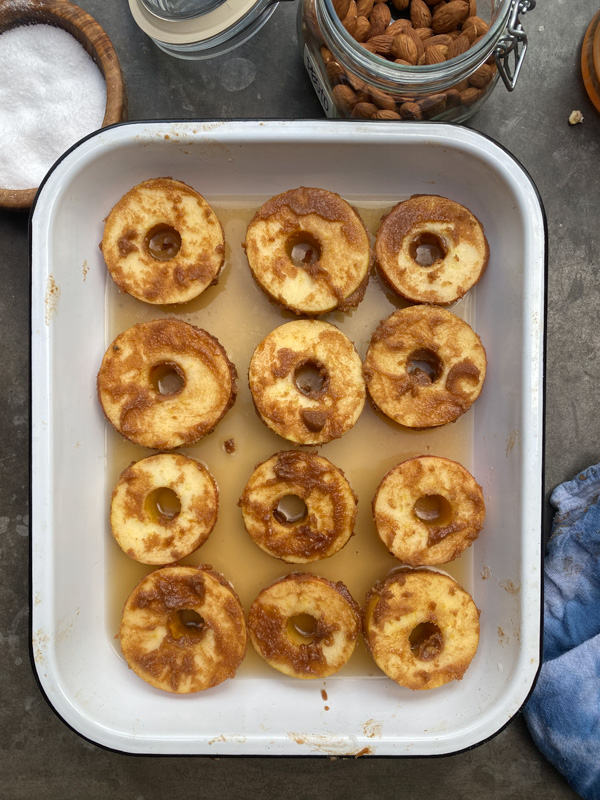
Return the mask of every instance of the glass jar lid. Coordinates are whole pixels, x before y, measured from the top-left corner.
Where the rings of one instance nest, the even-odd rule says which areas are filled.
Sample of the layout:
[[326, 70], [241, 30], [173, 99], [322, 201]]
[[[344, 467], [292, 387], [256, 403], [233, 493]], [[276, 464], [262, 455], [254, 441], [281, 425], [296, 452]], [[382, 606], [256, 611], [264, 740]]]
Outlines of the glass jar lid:
[[130, 10], [135, 21], [144, 32], [156, 41], [176, 45], [184, 45], [212, 40], [219, 37], [231, 28], [232, 37], [256, 7], [265, 7], [263, 0], [200, 0], [196, 2], [189, 0], [129, 0]]

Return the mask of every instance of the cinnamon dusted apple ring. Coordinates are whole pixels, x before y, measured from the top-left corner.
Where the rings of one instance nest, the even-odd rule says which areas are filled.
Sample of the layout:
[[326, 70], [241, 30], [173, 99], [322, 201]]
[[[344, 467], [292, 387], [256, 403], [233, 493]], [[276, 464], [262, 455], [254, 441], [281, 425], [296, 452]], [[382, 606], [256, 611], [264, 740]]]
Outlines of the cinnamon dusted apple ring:
[[296, 313], [309, 314], [322, 314], [336, 309], [344, 311], [356, 306], [364, 297], [372, 258], [368, 232], [357, 212], [337, 194], [322, 189], [301, 187], [273, 197], [258, 210], [248, 226], [244, 246], [251, 271], [258, 284], [273, 300]]
[[135, 443], [159, 450], [167, 450], [194, 443], [213, 429], [236, 399], [236, 371], [217, 339], [207, 332], [180, 320], [165, 318], [137, 324], [117, 336], [104, 355], [97, 379], [98, 396], [106, 417], [122, 435]]
[[119, 288], [140, 300], [153, 304], [185, 303], [196, 297], [215, 281], [223, 265], [225, 251], [223, 229], [211, 207], [199, 193], [182, 182], [167, 177], [143, 181], [125, 194], [113, 208], [106, 219], [101, 248], [108, 270]]
[[260, 656], [276, 669], [289, 676], [304, 679], [323, 678], [333, 674], [343, 667], [353, 653], [361, 624], [360, 609], [342, 582], [334, 583], [310, 574], [292, 573], [276, 582], [262, 591], [251, 606], [248, 619], [250, 639]]
[[470, 473], [461, 465], [449, 459], [432, 456], [420, 456], [402, 462], [389, 471], [380, 483], [373, 500], [373, 515], [378, 534], [391, 553], [402, 562], [412, 566], [442, 564], [457, 558], [478, 536], [484, 522], [485, 507], [481, 488]]
[[325, 458], [316, 454], [290, 450], [278, 453], [257, 466], [245, 487], [240, 502], [245, 527], [252, 538], [265, 552], [288, 563], [306, 563], [329, 557], [339, 551], [352, 537], [357, 510], [357, 499], [343, 473]]
[[480, 394], [486, 374], [486, 358], [485, 351], [478, 336], [466, 322], [443, 308], [420, 305], [406, 308], [395, 312], [381, 322], [373, 334], [364, 364], [364, 372], [367, 388], [374, 403], [384, 414], [398, 423], [411, 428], [424, 428], [440, 426], [453, 421], [468, 410]]
[[383, 582], [375, 584], [367, 598], [364, 615], [364, 635], [367, 646], [379, 668], [396, 683], [414, 690], [434, 689], [454, 680], [461, 680], [476, 652], [479, 640], [479, 612], [470, 596], [458, 583], [448, 576], [431, 570], [402, 568], [393, 571]]
[[218, 490], [214, 478], [204, 465], [182, 454], [162, 453], [150, 456], [133, 463], [122, 472], [112, 495], [110, 517], [112, 533], [123, 551], [132, 558], [144, 564], [165, 565], [183, 558], [199, 548], [208, 538], [216, 523], [218, 507]]
[[376, 238], [375, 250], [378, 268], [387, 282], [393, 290], [411, 302], [445, 305], [455, 302], [480, 280], [488, 264], [489, 248], [482, 225], [467, 208], [447, 198], [427, 195], [416, 195], [396, 205], [382, 220]]
[[206, 690], [234, 676], [245, 655], [247, 644], [247, 633], [243, 609], [234, 590], [224, 577], [207, 566], [178, 566], [159, 569], [146, 576], [135, 588], [125, 603], [120, 630], [121, 648], [129, 666], [137, 675], [156, 688], [169, 692], [183, 694]]
[[320, 444], [338, 438], [351, 429], [356, 422], [364, 406], [365, 390], [360, 359], [352, 343], [341, 331], [331, 324], [316, 320], [297, 320], [285, 324], [272, 331], [257, 347], [252, 357], [249, 369], [249, 384], [256, 410], [265, 424], [282, 437], [298, 444]]

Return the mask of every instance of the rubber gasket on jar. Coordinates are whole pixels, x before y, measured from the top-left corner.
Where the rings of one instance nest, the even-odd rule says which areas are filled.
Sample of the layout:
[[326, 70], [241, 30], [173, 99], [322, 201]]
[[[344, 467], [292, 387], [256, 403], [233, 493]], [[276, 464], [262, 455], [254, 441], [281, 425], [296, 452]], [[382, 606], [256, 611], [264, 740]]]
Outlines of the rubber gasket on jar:
[[258, 345], [251, 359], [249, 370], [249, 384], [256, 411], [265, 424], [281, 437], [298, 444], [316, 445], [324, 443], [340, 437], [353, 427], [363, 409], [366, 395], [361, 362], [353, 344], [341, 331], [332, 324], [317, 320], [308, 319], [292, 321], [276, 328]]
[[392, 571], [382, 582], [376, 583], [367, 596], [364, 613], [363, 628], [366, 646], [380, 669], [396, 683], [413, 690], [424, 690], [437, 688], [454, 680], [461, 680], [475, 655], [479, 641], [479, 612], [471, 596], [450, 576], [428, 569], [400, 568]]
[[206, 542], [216, 523], [218, 510], [218, 488], [212, 475], [203, 464], [179, 453], [161, 453], [149, 456], [131, 464], [121, 474], [111, 497], [110, 522], [113, 536], [123, 551], [132, 558], [144, 564], [163, 565], [173, 563], [195, 551]]
[[283, 193], [268, 200], [256, 213], [248, 226], [244, 246], [251, 271], [256, 281], [269, 297], [284, 307], [298, 314], [320, 315], [333, 310], [346, 311], [356, 306], [363, 298], [368, 281], [372, 258], [368, 231], [358, 213], [339, 195], [322, 189], [301, 187]]
[[141, 678], [159, 690], [180, 694], [189, 694], [211, 688], [234, 676], [245, 655], [247, 646], [247, 632], [243, 608], [233, 588], [224, 577], [207, 566], [167, 566], [149, 574], [135, 587], [124, 606], [119, 636], [122, 651], [130, 668]]
[[440, 426], [454, 421], [468, 410], [479, 396], [485, 379], [487, 362], [485, 351], [478, 336], [467, 323], [444, 308], [434, 306], [418, 305], [396, 311], [382, 321], [372, 335], [364, 364], [364, 372], [367, 389], [375, 406], [391, 419], [403, 426], [420, 429]]
[[348, 661], [354, 650], [361, 626], [360, 608], [342, 582], [335, 583], [314, 575], [305, 573], [291, 573], [262, 590], [251, 606], [248, 617], [248, 628], [251, 641], [258, 654], [274, 668], [288, 676], [303, 679], [325, 678], [340, 670]]
[[101, 248], [110, 275], [121, 290], [144, 302], [152, 304], [176, 304], [188, 302], [199, 295], [216, 280], [224, 263], [225, 247], [223, 229], [212, 208], [198, 192], [184, 183], [170, 178], [156, 178], [139, 183], [123, 196], [110, 212], [106, 220]]
[[385, 475], [377, 489], [372, 504], [374, 520], [378, 535], [391, 553], [402, 562], [411, 566], [433, 565], [446, 563], [456, 558], [476, 540], [483, 526], [485, 515], [485, 507], [482, 490], [468, 470], [455, 461], [437, 456], [417, 456], [395, 466]]
[[219, 341], [206, 331], [177, 319], [164, 318], [136, 324], [117, 336], [104, 355], [97, 379], [98, 396], [106, 417], [120, 434], [136, 444], [159, 450], [168, 450], [194, 443], [213, 430], [222, 417], [233, 404], [236, 396], [236, 370]]
[[357, 499], [342, 471], [325, 458], [315, 453], [287, 450], [276, 454], [257, 466], [249, 479], [239, 502], [245, 526], [253, 541], [267, 553], [288, 563], [307, 563], [330, 557], [343, 548], [353, 534], [357, 510]]
[[391, 289], [411, 302], [444, 305], [450, 305], [465, 295], [480, 279], [487, 268], [489, 257], [489, 246], [481, 223], [467, 208], [448, 198], [432, 195], [417, 195], [397, 204], [382, 220], [376, 236], [375, 251], [378, 268]]

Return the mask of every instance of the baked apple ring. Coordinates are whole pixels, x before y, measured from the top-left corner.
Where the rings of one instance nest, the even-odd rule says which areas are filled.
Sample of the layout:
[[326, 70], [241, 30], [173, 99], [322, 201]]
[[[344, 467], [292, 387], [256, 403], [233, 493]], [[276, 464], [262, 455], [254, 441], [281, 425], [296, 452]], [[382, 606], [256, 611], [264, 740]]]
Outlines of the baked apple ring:
[[447, 310], [439, 307], [419, 305], [396, 311], [381, 322], [373, 334], [364, 364], [364, 372], [367, 388], [373, 402], [384, 414], [401, 425], [412, 428], [426, 428], [439, 426], [454, 421], [468, 410], [480, 394], [486, 375], [486, 354], [478, 336], [467, 323]]
[[171, 304], [187, 302], [201, 294], [209, 285], [215, 282], [224, 262], [225, 249], [223, 229], [211, 207], [199, 193], [184, 183], [170, 178], [157, 178], [144, 181], [127, 192], [113, 208], [106, 219], [101, 248], [109, 272], [120, 289], [142, 301], [153, 304]]
[[431, 456], [419, 456], [402, 462], [389, 471], [380, 483], [373, 500], [373, 516], [378, 534], [390, 552], [402, 562], [411, 566], [432, 565], [446, 563], [458, 557], [478, 536], [485, 518], [485, 507], [481, 488], [470, 473], [461, 464], [446, 458]]
[[334, 310], [345, 311], [358, 305], [365, 292], [372, 260], [368, 231], [356, 211], [337, 194], [322, 189], [301, 187], [280, 194], [270, 199], [258, 210], [249, 224], [244, 245], [250, 268], [256, 281], [272, 300], [298, 314], [321, 314]]
[[467, 208], [445, 197], [426, 195], [417, 195], [397, 204], [382, 220], [376, 237], [375, 252], [378, 267], [384, 278], [393, 290], [411, 302], [444, 305], [448, 305], [459, 299], [480, 280], [487, 266], [489, 258], [489, 247], [482, 225]]
[[260, 593], [250, 608], [248, 622], [250, 638], [258, 654], [274, 668], [289, 676], [303, 679], [326, 678], [341, 669], [353, 653], [361, 625], [360, 609], [343, 583], [334, 583], [311, 574], [292, 573], [269, 586]]
[[306, 563], [326, 558], [338, 552], [352, 536], [357, 510], [357, 499], [343, 473], [324, 457], [311, 453], [289, 450], [278, 453], [257, 466], [247, 483], [239, 503], [241, 508], [246, 529], [254, 541], [267, 553], [289, 563]]
[[285, 324], [272, 331], [257, 347], [252, 357], [249, 369], [249, 385], [256, 410], [265, 424], [282, 437], [298, 444], [321, 444], [340, 437], [354, 426], [363, 408], [366, 395], [361, 362], [352, 342], [335, 325], [317, 320], [297, 320]]
[[212, 431], [225, 413], [234, 403], [236, 395], [236, 371], [217, 339], [207, 332], [180, 320], [164, 318], [136, 324], [117, 336], [104, 355], [97, 379], [98, 396], [106, 417], [123, 436], [137, 444], [159, 450], [168, 450], [193, 443]]
[[203, 464], [179, 453], [162, 453], [147, 457], [131, 464], [121, 474], [111, 498], [110, 522], [113, 535], [124, 552], [132, 558], [144, 564], [161, 565], [173, 563], [198, 549], [208, 538], [217, 520], [218, 504], [218, 490], [214, 478]]
[[364, 615], [364, 635], [367, 646], [379, 668], [396, 683], [414, 690], [434, 689], [454, 680], [461, 680], [476, 652], [479, 640], [479, 613], [472, 598], [458, 583], [448, 576], [431, 570], [402, 568], [393, 571], [383, 582], [375, 584], [367, 597]]
[[129, 666], [138, 676], [156, 688], [173, 693], [184, 694], [202, 691], [215, 686], [234, 676], [245, 655], [247, 644], [247, 632], [243, 609], [234, 590], [224, 577], [207, 566], [172, 566], [156, 570], [145, 577], [135, 588], [125, 603], [120, 630], [121, 648]]

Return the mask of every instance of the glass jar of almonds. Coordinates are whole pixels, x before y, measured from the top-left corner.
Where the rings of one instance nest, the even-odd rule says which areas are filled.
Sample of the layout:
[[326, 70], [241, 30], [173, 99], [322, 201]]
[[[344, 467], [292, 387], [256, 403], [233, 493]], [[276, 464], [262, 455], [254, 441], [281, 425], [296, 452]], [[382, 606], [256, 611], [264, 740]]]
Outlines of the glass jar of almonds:
[[500, 77], [510, 92], [515, 86], [527, 45], [527, 37], [518, 18], [536, 5], [534, 0], [300, 0], [298, 22], [299, 40], [306, 69], [328, 117], [397, 120], [438, 120], [460, 122], [471, 116], [487, 99]]

